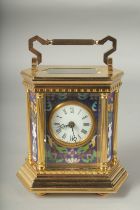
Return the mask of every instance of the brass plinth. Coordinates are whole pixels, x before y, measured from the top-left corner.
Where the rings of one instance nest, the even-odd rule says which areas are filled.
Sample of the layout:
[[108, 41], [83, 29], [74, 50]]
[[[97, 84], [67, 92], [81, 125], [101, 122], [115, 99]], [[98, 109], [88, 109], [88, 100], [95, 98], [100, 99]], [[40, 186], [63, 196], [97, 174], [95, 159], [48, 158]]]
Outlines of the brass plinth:
[[43, 172], [37, 171], [35, 165], [31, 165], [27, 160], [26, 162], [20, 169], [17, 174], [18, 177], [25, 187], [30, 191], [34, 192], [35, 194], [42, 195], [50, 193], [93, 193], [104, 194], [113, 193], [117, 192], [128, 176], [126, 170], [121, 166], [119, 162], [117, 162], [113, 167], [113, 163], [112, 162], [109, 169], [108, 167], [108, 170], [104, 172], [97, 169], [83, 170], [85, 169], [75, 170], [65, 170], [46, 170]]

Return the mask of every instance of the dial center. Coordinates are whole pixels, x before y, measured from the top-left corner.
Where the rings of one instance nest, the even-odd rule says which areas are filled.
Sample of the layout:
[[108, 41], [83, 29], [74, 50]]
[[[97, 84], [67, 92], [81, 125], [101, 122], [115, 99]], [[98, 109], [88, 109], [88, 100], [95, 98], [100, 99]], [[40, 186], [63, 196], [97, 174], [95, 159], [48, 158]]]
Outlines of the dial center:
[[75, 126], [75, 123], [72, 121], [70, 121], [68, 125], [71, 129], [72, 128]]

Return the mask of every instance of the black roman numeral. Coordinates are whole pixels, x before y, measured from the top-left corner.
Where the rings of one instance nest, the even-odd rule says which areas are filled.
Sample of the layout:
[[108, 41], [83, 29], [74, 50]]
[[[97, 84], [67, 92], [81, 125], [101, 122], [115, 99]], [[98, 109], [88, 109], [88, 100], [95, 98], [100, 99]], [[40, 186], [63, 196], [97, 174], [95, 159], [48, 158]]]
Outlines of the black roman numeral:
[[67, 112], [66, 109], [63, 109], [63, 111], [65, 114], [66, 116]]
[[61, 132], [61, 128], [59, 128], [55, 131], [59, 134]]
[[55, 121], [54, 125], [60, 125], [60, 123], [56, 123]]
[[62, 118], [62, 117], [58, 115], [55, 117], [61, 118]]
[[70, 141], [75, 141], [76, 143], [77, 137], [75, 136], [70, 136]]
[[83, 123], [83, 126], [89, 126], [91, 124], [87, 123]]
[[81, 112], [81, 108], [78, 112], [78, 116]]
[[82, 119], [86, 119], [88, 116], [89, 115], [85, 115]]
[[81, 140], [81, 137], [78, 133], [78, 136]]
[[66, 134], [65, 132], [62, 136], [63, 140], [64, 139], [66, 138]]
[[74, 113], [74, 107], [70, 107], [70, 113]]
[[83, 129], [82, 128], [81, 133], [86, 134], [87, 132], [87, 130]]

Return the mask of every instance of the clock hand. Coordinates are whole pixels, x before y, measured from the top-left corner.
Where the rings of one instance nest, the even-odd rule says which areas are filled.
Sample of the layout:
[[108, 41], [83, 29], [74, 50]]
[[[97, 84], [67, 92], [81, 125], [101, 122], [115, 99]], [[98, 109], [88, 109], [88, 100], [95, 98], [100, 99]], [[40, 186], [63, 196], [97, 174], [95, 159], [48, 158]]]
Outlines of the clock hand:
[[65, 125], [72, 129], [73, 136], [72, 139], [73, 140], [76, 142], [77, 138], [74, 133], [74, 129], [73, 129], [75, 125], [76, 124], [72, 121], [71, 121], [67, 124], [69, 125]]
[[60, 128], [65, 128], [65, 126], [66, 125], [62, 124], [61, 123]]
[[68, 125], [61, 124], [61, 126], [59, 123], [58, 127], [63, 128], [70, 126]]
[[73, 139], [76, 143], [77, 138], [74, 133], [74, 130], [72, 126], [73, 138]]

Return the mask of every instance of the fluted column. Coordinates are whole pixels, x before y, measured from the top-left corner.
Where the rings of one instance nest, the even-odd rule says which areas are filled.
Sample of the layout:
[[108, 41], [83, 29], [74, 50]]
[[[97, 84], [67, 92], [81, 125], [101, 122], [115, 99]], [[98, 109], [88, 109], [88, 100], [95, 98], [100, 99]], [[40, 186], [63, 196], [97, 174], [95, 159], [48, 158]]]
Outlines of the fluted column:
[[119, 90], [116, 90], [114, 94], [114, 119], [113, 134], [113, 160], [115, 164], [117, 160], [117, 139], [118, 125], [118, 102]]
[[37, 160], [38, 169], [41, 170], [45, 169], [45, 159], [44, 142], [44, 94], [42, 93], [38, 93], [36, 94], [37, 98], [37, 129], [38, 145], [38, 162]]
[[106, 94], [102, 93], [101, 96], [100, 100], [101, 104], [100, 117], [100, 169], [106, 168], [107, 160], [108, 141], [108, 94]]

